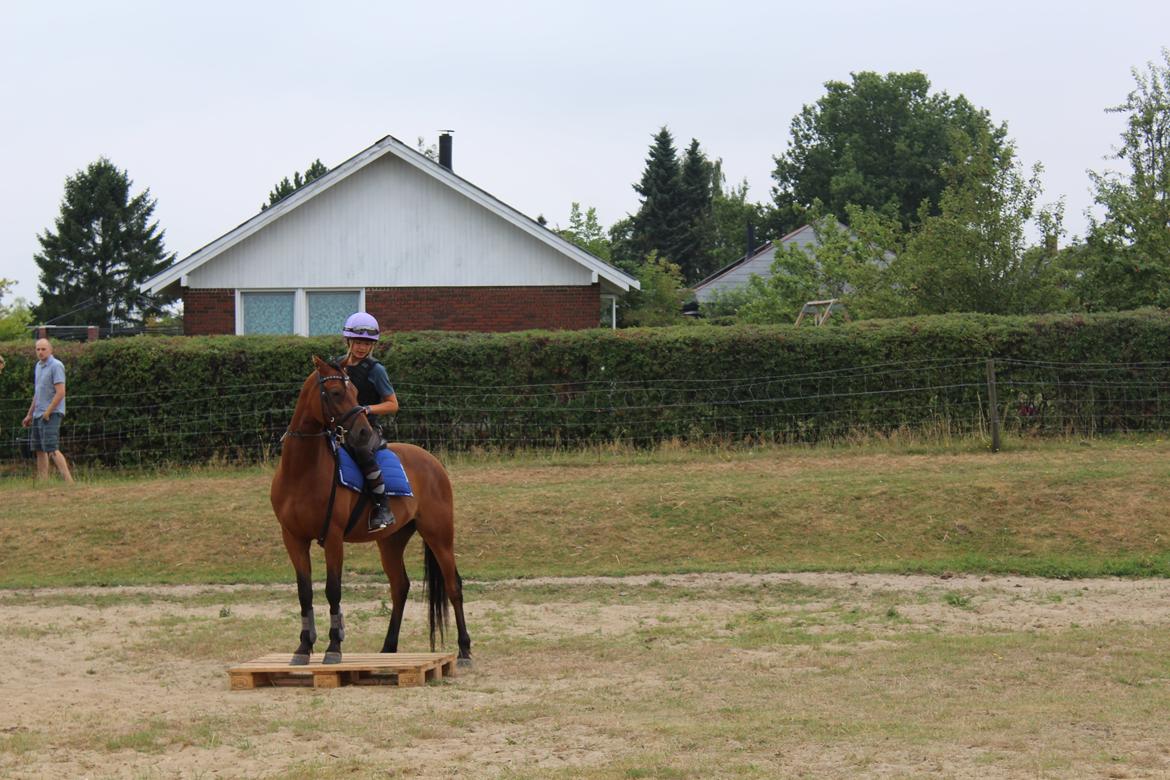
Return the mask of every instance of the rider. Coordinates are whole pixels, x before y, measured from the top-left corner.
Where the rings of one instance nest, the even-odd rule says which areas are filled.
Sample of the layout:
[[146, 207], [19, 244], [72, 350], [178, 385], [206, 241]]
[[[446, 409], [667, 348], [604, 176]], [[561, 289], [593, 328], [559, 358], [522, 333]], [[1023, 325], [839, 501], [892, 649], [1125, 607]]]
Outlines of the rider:
[[[381, 437], [378, 415], [395, 415], [400, 407], [384, 366], [372, 356], [372, 351], [379, 338], [380, 329], [376, 319], [366, 312], [356, 312], [347, 318], [343, 330], [347, 347], [347, 354], [338, 361], [356, 387], [359, 403], [365, 406], [368, 419], [376, 434]], [[369, 531], [373, 532], [393, 525], [397, 520], [387, 505], [388, 501], [381, 472], [371, 451], [352, 453], [366, 479], [366, 488], [372, 499], [373, 509], [368, 522]]]

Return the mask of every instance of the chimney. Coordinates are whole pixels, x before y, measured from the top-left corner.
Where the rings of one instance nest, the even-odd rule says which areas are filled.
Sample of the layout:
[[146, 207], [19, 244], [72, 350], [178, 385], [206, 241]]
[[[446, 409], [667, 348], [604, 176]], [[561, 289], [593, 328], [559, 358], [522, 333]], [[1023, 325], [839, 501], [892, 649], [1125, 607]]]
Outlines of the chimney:
[[1044, 244], [1046, 253], [1051, 256], [1055, 256], [1058, 252], [1059, 246], [1058, 247], [1059, 236], [1054, 232], [1044, 236]]
[[755, 233], [754, 226], [749, 222], [746, 229], [746, 234], [747, 248], [745, 257], [750, 257], [755, 249]]
[[444, 130], [439, 137], [439, 163], [453, 172], [452, 157], [452, 130]]

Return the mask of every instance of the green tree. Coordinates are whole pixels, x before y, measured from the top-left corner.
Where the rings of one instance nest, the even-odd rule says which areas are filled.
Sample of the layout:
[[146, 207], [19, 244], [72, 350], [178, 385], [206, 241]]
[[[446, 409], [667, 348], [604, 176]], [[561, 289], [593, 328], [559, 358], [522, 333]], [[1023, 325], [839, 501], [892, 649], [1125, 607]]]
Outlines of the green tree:
[[1095, 201], [1104, 208], [1104, 219], [1098, 220], [1090, 214], [1090, 226], [1080, 272], [1079, 293], [1090, 309], [1127, 309], [1150, 305], [1170, 307], [1170, 50], [1162, 49], [1162, 64], [1148, 63], [1146, 73], [1132, 69], [1136, 85], [1122, 104], [1106, 110], [1126, 115], [1126, 124], [1115, 157], [1129, 165], [1128, 175], [1089, 172], [1096, 190]]
[[995, 148], [1002, 147], [1007, 128], [993, 126], [987, 112], [976, 108], [965, 98], [930, 92], [930, 81], [921, 72], [879, 74], [871, 72], [851, 73], [851, 83], [826, 81], [826, 93], [814, 105], [806, 105], [791, 122], [789, 148], [775, 160], [773, 194], [780, 223], [800, 224], [804, 212], [817, 200], [841, 221], [847, 221], [846, 204], [871, 208], [898, 219], [907, 228], [918, 218], [924, 201], [927, 214], [937, 214], [945, 179], [941, 173], [945, 165], [953, 162], [953, 136], [957, 133], [973, 139], [984, 133], [992, 139]]
[[438, 162], [438, 146], [435, 144], [427, 144], [425, 140], [422, 136], [418, 136], [416, 146], [418, 152], [434, 162]]
[[[1010, 148], [1003, 148], [986, 132], [973, 142], [962, 136], [955, 138], [958, 162], [947, 166], [944, 172], [949, 182], [940, 199], [941, 214], [930, 216], [923, 205], [920, 228], [911, 233], [895, 263], [895, 284], [906, 294], [909, 313], [977, 312], [995, 314], [1024, 314], [1066, 310], [1074, 305], [1069, 280], [1057, 259], [1056, 244], [1062, 230], [1063, 205], [1043, 209], [1039, 206], [1041, 165], [1035, 165], [1027, 176]], [[1027, 226], [1034, 223], [1044, 238], [1040, 247], [1028, 246]]]
[[681, 270], [678, 265], [652, 252], [641, 265], [638, 271], [640, 289], [631, 291], [624, 296], [620, 313], [623, 326], [662, 326], [678, 324], [685, 320], [682, 311], [683, 303], [691, 297], [691, 291], [685, 287]]
[[[924, 202], [915, 223], [906, 231], [896, 217], [847, 203], [847, 229], [830, 214], [823, 216], [818, 200], [810, 210], [817, 241], [810, 247], [788, 246], [777, 253], [768, 278], [753, 278], [744, 290], [719, 297], [704, 309], [712, 313], [733, 308], [738, 319], [748, 322], [791, 322], [807, 300], [842, 299], [853, 319], [953, 312], [1021, 314], [1068, 310], [1075, 307], [1065, 253], [1058, 252], [1063, 206], [1040, 208], [1039, 164], [1027, 176], [1009, 146], [1005, 148], [987, 131], [973, 141], [959, 132], [953, 137], [955, 161], [942, 171], [947, 184], [939, 199], [940, 214], [932, 214]], [[1030, 226], [1044, 238], [1039, 246], [1029, 246], [1027, 236]]]
[[320, 160], [316, 158], [305, 171], [303, 175], [299, 172], [295, 172], [291, 180], [286, 176], [270, 190], [268, 203], [262, 204], [261, 211], [265, 210], [312, 181], [326, 174], [329, 170]]
[[752, 323], [793, 323], [806, 301], [834, 299], [843, 300], [853, 318], [889, 316], [899, 310], [898, 296], [890, 277], [894, 251], [900, 248], [901, 229], [897, 222], [870, 209], [848, 206], [851, 225], [848, 229], [832, 215], [814, 217], [812, 221], [816, 240], [812, 245], [788, 245], [777, 251], [767, 278], [752, 275], [746, 288], [716, 297], [709, 309], [712, 314], [732, 309], [740, 321]]
[[671, 258], [680, 268], [684, 278], [689, 282], [695, 282], [707, 276], [713, 269], [714, 261], [712, 255], [714, 236], [713, 207], [713, 165], [706, 157], [696, 139], [692, 139], [683, 157], [679, 180], [679, 210], [680, 232], [675, 241], [675, 255]]
[[611, 261], [615, 266], [632, 275], [636, 276], [644, 258], [639, 252], [634, 233], [634, 217], [628, 215], [614, 222], [608, 230], [608, 235]]
[[555, 231], [560, 235], [574, 244], [597, 257], [607, 262], [611, 260], [610, 242], [605, 231], [600, 225], [595, 207], [590, 207], [583, 213], [579, 202], [572, 202], [570, 211], [568, 228]]
[[33, 257], [40, 269], [39, 303], [33, 311], [37, 321], [64, 324], [102, 324], [108, 326], [140, 323], [145, 316], [157, 313], [172, 299], [166, 295], [152, 296], [139, 291], [138, 284], [169, 266], [175, 258], [164, 249], [164, 233], [152, 219], [156, 202], [147, 189], [132, 198], [130, 177], [103, 157], [65, 180], [65, 192], [54, 230], [47, 229], [37, 237], [42, 250]]
[[754, 244], [759, 247], [778, 235], [771, 230], [773, 220], [768, 205], [749, 202], [747, 196], [749, 188], [746, 179], [736, 185], [726, 186], [721, 161], [716, 160], [712, 166], [712, 231], [709, 250], [710, 266], [706, 276], [744, 257], [747, 251], [747, 229], [750, 224], [754, 230]]
[[632, 218], [631, 237], [640, 259], [655, 251], [672, 260], [677, 256], [685, 225], [681, 209], [681, 188], [680, 167], [672, 135], [664, 126], [654, 137], [641, 179], [634, 187], [641, 199], [640, 209]]
[[32, 319], [32, 315], [26, 301], [21, 298], [15, 298], [9, 305], [3, 302], [4, 297], [9, 293], [15, 282], [8, 279], [0, 278], [0, 341], [12, 340], [25, 337]]

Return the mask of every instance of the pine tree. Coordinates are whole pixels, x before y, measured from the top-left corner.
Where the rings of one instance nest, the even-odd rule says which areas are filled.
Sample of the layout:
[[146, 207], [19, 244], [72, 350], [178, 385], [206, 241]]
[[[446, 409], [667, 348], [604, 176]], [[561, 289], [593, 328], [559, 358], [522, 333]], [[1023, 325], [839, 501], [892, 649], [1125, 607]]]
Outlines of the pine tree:
[[679, 266], [684, 277], [689, 283], [703, 279], [712, 269], [712, 248], [714, 237], [714, 228], [712, 210], [712, 165], [703, 153], [697, 140], [693, 139], [684, 155], [680, 177], [680, 196], [679, 213], [682, 224], [682, 231], [676, 240], [676, 256], [674, 260]]
[[265, 210], [307, 184], [329, 172], [328, 168], [317, 158], [306, 170], [303, 175], [299, 172], [295, 172], [291, 181], [288, 177], [284, 177], [269, 193], [269, 200], [267, 204], [262, 204], [261, 210]]
[[638, 212], [633, 218], [632, 240], [643, 258], [654, 250], [673, 262], [680, 246], [680, 237], [684, 229], [684, 222], [680, 211], [681, 199], [681, 183], [679, 163], [671, 134], [665, 125], [654, 138], [641, 180], [634, 188], [643, 201]]
[[151, 218], [156, 204], [148, 189], [131, 198], [131, 180], [104, 156], [65, 181], [65, 193], [54, 229], [38, 235], [42, 250], [33, 257], [40, 268], [39, 303], [34, 310], [36, 321], [63, 324], [98, 324], [107, 325], [141, 323], [145, 316], [159, 313], [170, 300], [169, 296], [153, 296], [140, 292], [137, 286], [172, 263], [175, 257], [164, 250], [164, 233]]

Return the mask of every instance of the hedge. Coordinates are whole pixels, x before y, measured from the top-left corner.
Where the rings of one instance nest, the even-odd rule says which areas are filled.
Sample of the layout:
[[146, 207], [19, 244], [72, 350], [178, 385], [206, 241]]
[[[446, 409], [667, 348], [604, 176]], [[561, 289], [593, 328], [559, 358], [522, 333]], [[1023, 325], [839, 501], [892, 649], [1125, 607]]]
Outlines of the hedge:
[[[927, 428], [963, 432], [986, 430], [988, 357], [995, 359], [999, 411], [1009, 429], [1053, 433], [1164, 429], [1169, 372], [1170, 314], [1159, 309], [1135, 312], [1033, 317], [954, 315], [852, 323], [823, 327], [762, 326], [661, 328], [494, 334], [407, 332], [385, 337], [376, 352], [388, 368], [402, 407], [391, 437], [436, 449], [579, 446], [616, 441], [646, 446], [663, 440], [812, 441], [863, 431]], [[338, 337], [143, 337], [84, 344], [55, 343], [55, 353], [67, 366], [69, 396], [62, 448], [73, 459], [123, 464], [260, 458], [272, 454], [314, 355], [335, 356], [344, 349]], [[35, 358], [30, 341], [0, 344], [9, 366], [0, 377], [0, 461], [18, 459]]]

